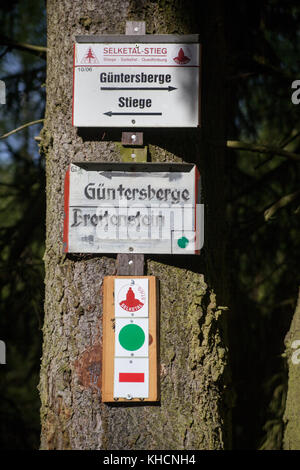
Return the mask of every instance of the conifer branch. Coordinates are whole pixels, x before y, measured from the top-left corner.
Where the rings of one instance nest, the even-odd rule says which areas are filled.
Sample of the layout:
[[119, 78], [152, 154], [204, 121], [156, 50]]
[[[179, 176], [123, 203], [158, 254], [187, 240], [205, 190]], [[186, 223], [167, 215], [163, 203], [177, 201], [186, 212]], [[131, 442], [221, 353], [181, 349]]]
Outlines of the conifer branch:
[[300, 161], [300, 155], [292, 152], [286, 151], [280, 148], [276, 147], [271, 147], [263, 145], [260, 145], [238, 141], [227, 141], [227, 147], [232, 148], [238, 150], [244, 150], [257, 153], [271, 154], [285, 157], [291, 159], [295, 161]]
[[44, 119], [38, 119], [40, 120], [33, 121], [25, 124], [5, 134], [1, 136], [0, 135], [0, 140], [4, 139], [15, 133], [20, 131], [27, 127], [44, 122]]
[[0, 36], [0, 45], [4, 46], [8, 46], [9, 48], [13, 48], [33, 53], [33, 54], [41, 56], [45, 56], [47, 52], [47, 47], [35, 45], [14, 41], [4, 36]]
[[286, 206], [291, 203], [299, 196], [300, 196], [300, 190], [285, 196], [281, 198], [274, 204], [271, 207], [264, 211], [264, 215], [265, 221], [268, 221], [277, 211], [278, 210]]

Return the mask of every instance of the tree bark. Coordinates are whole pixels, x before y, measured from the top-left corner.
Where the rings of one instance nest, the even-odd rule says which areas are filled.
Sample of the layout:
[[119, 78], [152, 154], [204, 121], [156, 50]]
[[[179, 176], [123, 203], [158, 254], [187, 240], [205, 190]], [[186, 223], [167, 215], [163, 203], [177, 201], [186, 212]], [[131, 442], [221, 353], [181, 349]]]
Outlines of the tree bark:
[[[223, 1], [212, 0], [205, 5], [185, 1], [75, 0], [48, 0], [48, 31], [47, 98], [45, 124], [41, 134], [40, 149], [46, 159], [47, 192], [45, 309], [43, 354], [39, 389], [41, 400], [41, 449], [222, 449], [230, 447], [230, 411], [228, 388], [226, 328], [227, 283], [224, 184], [225, 121], [224, 70], [225, 53]], [[90, 138], [81, 136], [71, 123], [72, 101], [72, 48], [76, 35], [125, 34], [125, 20], [145, 20], [147, 33], [154, 34], [174, 33], [181, 34], [201, 33], [203, 48], [203, 131], [153, 130], [145, 133], [152, 161], [195, 162], [201, 170], [206, 210], [205, 247], [199, 257], [157, 256], [147, 257], [145, 274], [157, 276], [160, 282], [160, 322], [161, 402], [157, 405], [109, 405], [101, 403], [101, 386], [102, 284], [104, 276], [116, 274], [116, 256], [62, 254], [64, 176], [70, 161], [120, 161], [119, 147], [100, 129]]]
[[285, 339], [286, 350], [285, 354], [287, 358], [289, 375], [288, 380], [288, 386], [286, 404], [284, 416], [284, 422], [285, 426], [283, 444], [284, 450], [300, 450], [300, 404], [299, 400], [300, 392], [300, 289], [296, 309], [291, 324], [290, 329]]

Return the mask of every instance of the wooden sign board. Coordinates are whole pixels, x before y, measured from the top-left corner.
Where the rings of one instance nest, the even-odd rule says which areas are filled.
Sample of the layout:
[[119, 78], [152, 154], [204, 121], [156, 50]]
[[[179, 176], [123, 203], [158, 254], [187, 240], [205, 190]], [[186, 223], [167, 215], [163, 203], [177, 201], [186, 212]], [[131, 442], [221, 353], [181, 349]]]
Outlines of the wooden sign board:
[[159, 338], [157, 282], [155, 276], [109, 276], [104, 278], [103, 293], [103, 321], [102, 376], [102, 402], [129, 401], [147, 401], [154, 402], [159, 400], [158, 363]]
[[75, 253], [153, 253], [176, 254], [198, 254], [203, 244], [203, 206], [200, 202], [200, 175], [194, 164], [124, 163], [85, 163], [71, 164], [66, 174], [65, 187], [64, 251]]
[[169, 127], [198, 127], [200, 123], [200, 56], [201, 50], [197, 35], [176, 36], [168, 35], [143, 35], [139, 36], [78, 37], [74, 46], [73, 101], [73, 125], [77, 127], [120, 127], [124, 128]]

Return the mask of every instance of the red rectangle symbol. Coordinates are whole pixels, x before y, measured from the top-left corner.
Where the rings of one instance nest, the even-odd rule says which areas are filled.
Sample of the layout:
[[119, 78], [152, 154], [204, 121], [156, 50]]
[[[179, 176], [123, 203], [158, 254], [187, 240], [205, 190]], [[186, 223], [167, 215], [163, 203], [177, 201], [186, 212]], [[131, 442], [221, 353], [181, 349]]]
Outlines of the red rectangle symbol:
[[144, 382], [144, 373], [119, 373], [119, 382]]

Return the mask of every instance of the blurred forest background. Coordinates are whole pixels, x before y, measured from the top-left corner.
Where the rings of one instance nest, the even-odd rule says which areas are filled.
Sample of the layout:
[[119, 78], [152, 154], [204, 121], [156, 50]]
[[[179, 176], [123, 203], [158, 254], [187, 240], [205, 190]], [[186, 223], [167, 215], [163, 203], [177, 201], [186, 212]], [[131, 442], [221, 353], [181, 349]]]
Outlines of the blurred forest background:
[[[296, 0], [226, 1], [227, 63], [226, 90], [228, 94], [227, 217], [230, 236], [228, 242], [228, 266], [231, 271], [230, 342], [232, 377], [234, 390], [233, 427], [233, 449], [280, 449], [282, 445], [283, 421], [287, 384], [287, 370], [284, 357], [284, 340], [297, 302], [300, 245], [299, 226], [300, 201], [299, 180], [300, 138], [300, 107], [291, 103], [292, 82], [300, 78], [300, 3]], [[45, 183], [44, 162], [39, 153], [38, 144], [45, 104], [46, 48], [46, 13], [44, 0], [11, 0], [0, 7], [0, 79], [6, 83], [6, 104], [0, 104], [0, 339], [5, 341], [7, 349], [7, 365], [0, 365], [0, 449], [38, 449], [40, 430], [38, 382], [42, 342], [44, 279], [43, 257], [45, 232]], [[11, 131], [25, 124], [34, 123], [6, 137]]]

